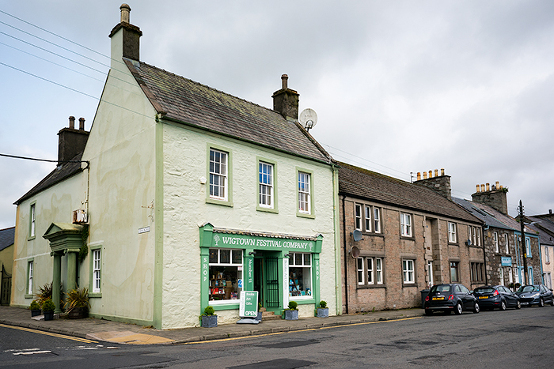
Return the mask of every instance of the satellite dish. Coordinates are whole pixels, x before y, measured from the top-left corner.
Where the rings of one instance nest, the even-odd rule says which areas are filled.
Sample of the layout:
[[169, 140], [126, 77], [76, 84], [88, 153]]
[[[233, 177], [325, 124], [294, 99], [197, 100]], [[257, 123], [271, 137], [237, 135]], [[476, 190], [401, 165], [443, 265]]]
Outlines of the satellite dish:
[[359, 257], [360, 253], [360, 251], [358, 247], [354, 246], [351, 250], [351, 254], [352, 258], [356, 258]]
[[357, 230], [356, 230], [352, 233], [354, 240], [354, 241], [358, 242], [358, 241], [362, 240], [362, 235], [361, 231]]
[[313, 109], [307, 108], [300, 113], [299, 120], [300, 124], [308, 131], [316, 125], [317, 121], [317, 115], [316, 113]]

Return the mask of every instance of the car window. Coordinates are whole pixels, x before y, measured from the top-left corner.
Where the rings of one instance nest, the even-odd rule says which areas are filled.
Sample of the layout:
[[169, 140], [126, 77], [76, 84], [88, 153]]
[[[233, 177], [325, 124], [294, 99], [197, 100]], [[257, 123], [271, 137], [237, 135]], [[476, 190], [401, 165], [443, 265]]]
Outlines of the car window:
[[469, 292], [469, 291], [465, 286], [461, 285], [459, 285], [460, 289], [461, 292], [464, 293], [468, 294]]
[[438, 285], [433, 286], [430, 292], [432, 293], [435, 292], [445, 292], [447, 293], [451, 291], [451, 289], [450, 285]]
[[504, 286], [499, 286], [499, 288], [498, 288], [500, 292], [508, 293], [511, 291], [507, 290], [508, 289]]
[[524, 286], [523, 286], [517, 291], [522, 292], [533, 292], [535, 290], [534, 286], [528, 285]]
[[474, 290], [474, 293], [480, 294], [484, 294], [491, 293], [495, 290], [491, 287], [479, 287]]
[[540, 285], [539, 288], [540, 288], [540, 292], [545, 293], [543, 292], [547, 292], [546, 291], [543, 285]]

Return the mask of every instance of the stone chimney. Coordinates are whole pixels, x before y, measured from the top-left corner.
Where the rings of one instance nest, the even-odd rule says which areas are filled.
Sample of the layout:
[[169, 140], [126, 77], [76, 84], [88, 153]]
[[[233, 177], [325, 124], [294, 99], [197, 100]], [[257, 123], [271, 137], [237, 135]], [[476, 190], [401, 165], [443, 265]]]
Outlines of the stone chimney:
[[435, 175], [433, 178], [433, 170], [428, 171], [429, 175], [427, 179], [427, 172], [423, 172], [423, 179], [419, 179], [421, 178], [420, 172], [417, 173], [418, 180], [413, 183], [419, 185], [420, 185], [431, 189], [450, 200], [451, 200], [451, 187], [450, 176], [445, 174], [444, 169], [441, 169], [441, 173], [442, 174], [438, 175], [438, 169], [435, 169], [434, 173]]
[[75, 117], [71, 116], [69, 118], [69, 128], [63, 128], [58, 133], [59, 138], [58, 153], [58, 165], [62, 165], [64, 161], [72, 160], [77, 155], [83, 152], [90, 132], [85, 131], [85, 118], [79, 118], [79, 129], [75, 129]]
[[111, 39], [111, 67], [115, 69], [121, 69], [122, 57], [138, 61], [140, 55], [139, 51], [140, 47], [140, 39], [142, 33], [139, 27], [130, 24], [130, 6], [126, 4], [122, 4], [120, 8], [121, 12], [120, 21], [112, 30], [109, 36]]
[[298, 118], [299, 94], [294, 90], [288, 88], [288, 76], [284, 73], [281, 78], [282, 80], [282, 89], [278, 90], [272, 95], [273, 99], [273, 110], [281, 114], [285, 118], [291, 118], [297, 120]]
[[487, 205], [504, 214], [508, 216], [507, 203], [507, 196], [508, 188], [504, 188], [498, 181], [491, 188], [489, 183], [478, 185], [476, 187], [476, 193], [472, 194], [472, 201], [486, 205]]

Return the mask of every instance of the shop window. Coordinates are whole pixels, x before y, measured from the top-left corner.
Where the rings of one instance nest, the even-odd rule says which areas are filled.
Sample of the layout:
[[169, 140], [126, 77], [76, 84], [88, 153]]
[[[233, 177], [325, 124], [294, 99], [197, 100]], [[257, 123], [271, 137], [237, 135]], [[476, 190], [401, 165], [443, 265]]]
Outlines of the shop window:
[[402, 265], [403, 263], [403, 282], [407, 284], [410, 284], [415, 283], [415, 260], [403, 260]]
[[243, 250], [227, 249], [209, 249], [209, 273], [210, 277], [209, 292], [209, 301], [223, 301], [238, 300], [242, 287], [243, 259]]
[[312, 277], [311, 254], [307, 253], [291, 253], [289, 260], [289, 296], [302, 297], [307, 297], [312, 295]]

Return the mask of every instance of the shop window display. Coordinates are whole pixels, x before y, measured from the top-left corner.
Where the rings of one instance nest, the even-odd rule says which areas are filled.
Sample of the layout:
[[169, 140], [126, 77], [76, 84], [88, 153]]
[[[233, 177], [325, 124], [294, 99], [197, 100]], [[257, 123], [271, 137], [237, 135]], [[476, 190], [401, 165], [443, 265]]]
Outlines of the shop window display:
[[242, 286], [243, 260], [243, 250], [223, 249], [210, 249], [209, 254], [209, 273], [210, 277], [209, 292], [209, 301], [219, 301], [238, 300]]
[[291, 253], [289, 261], [289, 296], [312, 296], [312, 288], [311, 284], [312, 280], [311, 261], [311, 254], [307, 253]]

